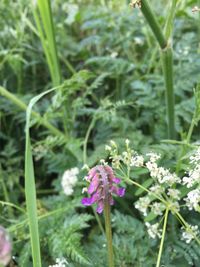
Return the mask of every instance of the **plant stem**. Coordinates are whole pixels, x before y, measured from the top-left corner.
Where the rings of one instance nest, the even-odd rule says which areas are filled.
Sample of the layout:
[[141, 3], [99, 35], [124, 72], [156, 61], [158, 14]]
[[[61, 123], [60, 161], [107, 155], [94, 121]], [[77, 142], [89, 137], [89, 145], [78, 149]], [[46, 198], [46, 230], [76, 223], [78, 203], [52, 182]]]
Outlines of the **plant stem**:
[[164, 223], [163, 225], [162, 236], [160, 245], [159, 252], [157, 260], [156, 267], [159, 267], [160, 265], [161, 258], [163, 249], [164, 240], [166, 232], [167, 221], [168, 217], [169, 210], [167, 207], [165, 214]]
[[149, 25], [154, 34], [155, 37], [159, 44], [162, 50], [163, 49], [167, 46], [167, 41], [166, 41], [161, 29], [161, 28], [147, 0], [142, 0], [141, 10]]
[[168, 137], [172, 139], [176, 138], [175, 137], [175, 127], [174, 108], [175, 102], [174, 98], [173, 79], [173, 57], [172, 50], [170, 47], [166, 47], [168, 48], [162, 50], [161, 59], [162, 57], [163, 71], [165, 81], [166, 95], [167, 116], [168, 118]]
[[[38, 121], [40, 123], [48, 129], [49, 129], [50, 132], [52, 132], [52, 134], [66, 138], [65, 135], [54, 126], [45, 119], [44, 118], [40, 116], [40, 114], [34, 111], [32, 111], [33, 118], [34, 116]], [[16, 96], [8, 91], [8, 90], [0, 86], [0, 95], [4, 96], [5, 97], [11, 101], [21, 109], [25, 111], [27, 109], [27, 105]]]
[[87, 158], [87, 146], [89, 137], [92, 130], [96, 121], [96, 117], [94, 116], [92, 119], [92, 120], [90, 124], [86, 133], [86, 134], [83, 145], [83, 163], [86, 164]]
[[[172, 50], [168, 42], [168, 40], [172, 31], [172, 27], [171, 26], [175, 11], [171, 8], [170, 10], [171, 14], [168, 17], [167, 23], [166, 26], [166, 37], [165, 37], [157, 20], [155, 15], [152, 10], [147, 0], [142, 0], [141, 10], [149, 25], [159, 45], [162, 50], [161, 54], [162, 54], [163, 71], [165, 83], [166, 93], [167, 116], [168, 126], [168, 138], [173, 139], [175, 138], [175, 122], [174, 105], [175, 105], [174, 101], [173, 78], [173, 61]], [[174, 0], [173, 4], [173, 8], [176, 4], [176, 1]]]
[[113, 249], [112, 244], [112, 232], [111, 228], [110, 211], [110, 206], [108, 200], [105, 200], [104, 210], [105, 222], [106, 236], [107, 242], [108, 258], [108, 266], [110, 267], [114, 267]]

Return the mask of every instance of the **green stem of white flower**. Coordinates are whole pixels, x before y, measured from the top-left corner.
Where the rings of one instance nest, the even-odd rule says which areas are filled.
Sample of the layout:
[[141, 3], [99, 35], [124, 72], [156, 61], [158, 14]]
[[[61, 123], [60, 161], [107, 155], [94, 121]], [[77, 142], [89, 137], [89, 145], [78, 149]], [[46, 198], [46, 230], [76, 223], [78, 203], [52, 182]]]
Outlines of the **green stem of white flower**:
[[143, 186], [136, 182], [128, 178], [126, 178], [126, 182], [127, 181], [133, 184], [147, 192], [151, 194], [161, 201], [161, 202], [166, 205], [169, 203], [156, 194], [152, 192]]
[[175, 213], [178, 218], [180, 222], [184, 227], [193, 237], [200, 246], [200, 240], [196, 235], [192, 229], [190, 229], [188, 223], [187, 223], [179, 212], [175, 212]]
[[165, 214], [164, 223], [163, 225], [162, 236], [160, 245], [159, 252], [157, 260], [156, 267], [159, 267], [160, 265], [161, 258], [162, 254], [164, 241], [166, 232], [166, 229], [168, 217], [169, 210], [167, 207]]

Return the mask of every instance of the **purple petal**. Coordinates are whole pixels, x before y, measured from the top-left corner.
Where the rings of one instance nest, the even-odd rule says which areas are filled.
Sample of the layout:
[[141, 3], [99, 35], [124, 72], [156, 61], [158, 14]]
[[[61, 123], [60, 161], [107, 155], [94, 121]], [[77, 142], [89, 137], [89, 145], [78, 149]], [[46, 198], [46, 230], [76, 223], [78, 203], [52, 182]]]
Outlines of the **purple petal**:
[[103, 201], [99, 201], [98, 203], [97, 210], [96, 208], [97, 213], [100, 213], [98, 214], [102, 213], [104, 206], [104, 205]]
[[118, 195], [121, 197], [123, 197], [125, 193], [125, 188], [119, 188], [118, 191]]
[[93, 197], [89, 198], [83, 198], [81, 201], [82, 204], [86, 206], [90, 206], [91, 205], [95, 202], [93, 198]]
[[97, 175], [95, 175], [94, 178], [93, 178], [91, 183], [90, 184], [89, 188], [88, 189], [88, 193], [91, 194], [95, 191], [97, 190], [99, 183], [99, 179]]
[[124, 196], [125, 192], [125, 188], [118, 188], [114, 186], [111, 187], [111, 192], [121, 197]]
[[113, 182], [117, 184], [121, 182], [121, 180], [119, 178], [115, 177], [111, 180], [113, 180]]
[[109, 204], [112, 205], [114, 205], [114, 201], [111, 195], [109, 199]]

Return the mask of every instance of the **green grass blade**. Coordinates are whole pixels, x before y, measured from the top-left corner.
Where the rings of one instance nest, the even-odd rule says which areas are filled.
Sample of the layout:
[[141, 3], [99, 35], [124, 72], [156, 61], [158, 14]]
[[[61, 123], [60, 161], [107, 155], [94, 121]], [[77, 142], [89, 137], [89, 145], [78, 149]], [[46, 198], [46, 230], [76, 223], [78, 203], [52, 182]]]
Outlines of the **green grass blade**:
[[25, 191], [26, 201], [27, 213], [29, 224], [31, 244], [32, 251], [33, 265], [35, 267], [42, 267], [41, 263], [40, 244], [39, 237], [38, 222], [37, 211], [36, 190], [34, 170], [33, 164], [33, 160], [31, 147], [30, 132], [29, 127], [30, 129], [30, 122], [32, 110], [33, 107], [36, 102], [45, 95], [51, 92], [57, 88], [53, 88], [49, 90], [48, 90], [37, 96], [31, 99], [31, 100], [28, 106], [26, 114], [26, 135], [25, 158]]
[[52, 81], [54, 86], [58, 86], [60, 84], [61, 80], [60, 64], [59, 63], [57, 49], [55, 38], [55, 34], [53, 20], [52, 16], [51, 5], [49, 0], [38, 0], [35, 5], [34, 3], [33, 6], [33, 12], [37, 28], [47, 61]]

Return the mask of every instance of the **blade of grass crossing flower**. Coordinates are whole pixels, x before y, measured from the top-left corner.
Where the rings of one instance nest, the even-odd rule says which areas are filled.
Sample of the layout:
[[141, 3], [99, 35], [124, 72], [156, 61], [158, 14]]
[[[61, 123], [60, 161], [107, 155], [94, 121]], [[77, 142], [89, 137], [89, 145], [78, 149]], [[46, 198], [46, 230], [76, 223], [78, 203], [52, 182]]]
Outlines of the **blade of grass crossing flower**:
[[31, 244], [32, 251], [33, 265], [35, 267], [41, 267], [41, 258], [40, 249], [39, 234], [38, 225], [36, 197], [36, 190], [34, 170], [33, 164], [33, 160], [31, 147], [30, 132], [29, 127], [30, 129], [30, 122], [32, 109], [34, 105], [40, 98], [56, 89], [57, 88], [53, 88], [49, 90], [48, 90], [37, 96], [31, 99], [31, 100], [28, 106], [26, 114], [26, 134], [25, 157], [25, 193], [26, 201], [27, 213], [29, 224]]

